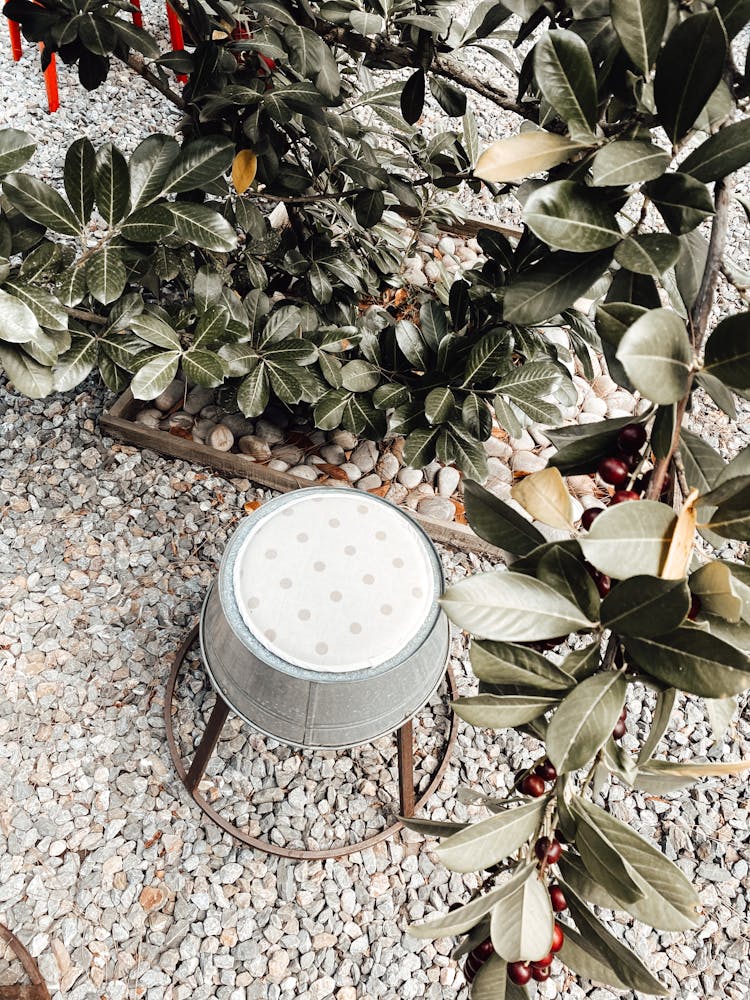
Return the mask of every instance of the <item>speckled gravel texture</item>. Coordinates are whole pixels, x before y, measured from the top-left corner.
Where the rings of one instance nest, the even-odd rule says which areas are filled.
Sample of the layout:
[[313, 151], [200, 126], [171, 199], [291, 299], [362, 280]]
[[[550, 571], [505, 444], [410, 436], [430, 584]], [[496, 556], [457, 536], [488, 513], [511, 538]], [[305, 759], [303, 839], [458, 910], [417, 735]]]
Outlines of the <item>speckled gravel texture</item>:
[[[41, 402], [22, 400], [0, 385], [0, 751], [0, 918], [30, 946], [56, 1000], [324, 1000], [466, 999], [463, 977], [449, 958], [452, 941], [420, 942], [405, 934], [405, 924], [464, 900], [479, 884], [477, 877], [452, 875], [438, 865], [423, 838], [407, 833], [343, 861], [295, 863], [240, 848], [190, 805], [169, 761], [161, 712], [170, 658], [199, 612], [202, 598], [245, 503], [263, 497], [245, 481], [227, 481], [209, 471], [121, 445], [101, 436], [96, 424], [108, 396], [93, 379], [73, 393]], [[614, 787], [607, 794], [610, 809], [659, 844], [695, 880], [706, 914], [696, 934], [658, 933], [618, 916], [612, 922], [682, 1000], [745, 1000], [750, 994], [748, 799], [746, 778], [713, 779], [664, 800]], [[167, 127], [172, 113], [125, 73], [116, 71], [104, 89], [87, 96], [61, 67], [61, 112], [47, 117], [33, 50], [14, 66], [4, 43], [0, 50], [0, 123], [31, 129], [41, 142], [33, 167], [44, 178], [59, 180], [65, 146], [84, 130], [95, 142], [110, 138], [129, 151], [145, 133]], [[428, 811], [436, 819], [482, 815], [460, 797], [462, 784], [501, 795], [517, 770], [534, 760], [535, 746], [510, 731], [494, 734], [462, 725], [451, 766]], [[265, 744], [234, 728], [208, 774], [229, 773], [230, 794], [265, 784], [289, 788], [289, 797], [268, 796], [271, 808], [293, 820], [307, 789], [301, 755]], [[750, 756], [750, 726], [746, 706], [720, 746], [714, 749], [701, 702], [681, 700], [665, 750], [676, 757], [737, 759]], [[344, 838], [359, 820], [376, 828], [397, 792], [391, 776], [343, 764], [333, 755], [316, 755], [321, 779], [356, 801], [353, 818], [340, 820]], [[750, 407], [744, 407], [739, 428], [705, 402], [694, 419], [727, 455], [750, 443]], [[555, 975], [537, 991], [544, 998], [611, 1000], [623, 993], [578, 983], [555, 967]], [[631, 697], [625, 748], [635, 749], [651, 718], [637, 689]], [[475, 557], [441, 549], [449, 580], [488, 566]], [[471, 691], [464, 640], [454, 634], [451, 660], [464, 693]], [[485, 142], [510, 126], [484, 108], [479, 127]], [[428, 759], [438, 744], [427, 712], [417, 740]], [[747, 258], [746, 229], [738, 227], [731, 238], [738, 261]], [[21, 978], [0, 954], [0, 986]], [[144, 2], [147, 23], [165, 22], [163, 8]], [[388, 772], [393, 751], [385, 742], [377, 766]], [[275, 754], [281, 763], [274, 777], [262, 762]], [[197, 711], [204, 688], [191, 695]]]

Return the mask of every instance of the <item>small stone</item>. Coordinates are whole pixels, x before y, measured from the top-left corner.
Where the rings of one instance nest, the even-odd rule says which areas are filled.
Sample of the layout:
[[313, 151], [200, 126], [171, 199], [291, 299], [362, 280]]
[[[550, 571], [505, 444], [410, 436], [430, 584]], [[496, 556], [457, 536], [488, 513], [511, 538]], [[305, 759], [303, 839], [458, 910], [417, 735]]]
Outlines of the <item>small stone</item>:
[[443, 254], [447, 254], [454, 255], [456, 252], [456, 243], [455, 239], [449, 236], [443, 236], [439, 241], [437, 245], [438, 250]]
[[428, 282], [424, 272], [416, 268], [409, 268], [404, 272], [403, 277], [405, 283], [420, 287], [424, 287]]
[[444, 521], [451, 521], [455, 519], [456, 508], [450, 500], [444, 497], [430, 497], [420, 501], [417, 507], [417, 512], [429, 517]]
[[227, 415], [222, 407], [213, 404], [209, 404], [200, 411], [200, 417], [206, 419], [218, 422], [226, 415], [231, 417], [235, 415]]
[[289, 474], [295, 476], [299, 479], [310, 481], [315, 481], [318, 477], [318, 473], [313, 465], [299, 465], [289, 469]]
[[514, 451], [523, 450], [533, 450], [535, 443], [529, 432], [523, 428], [520, 438], [511, 438], [510, 443]]
[[488, 475], [501, 481], [511, 483], [512, 481], [512, 475], [511, 470], [507, 462], [491, 456], [487, 460]]
[[458, 487], [460, 480], [460, 474], [457, 469], [449, 466], [443, 468], [438, 472], [437, 483], [438, 494], [442, 497], [451, 497]]
[[511, 467], [514, 472], [528, 474], [539, 471], [545, 468], [547, 464], [546, 460], [531, 452], [523, 450], [515, 452], [511, 460]]
[[582, 408], [582, 412], [596, 414], [602, 418], [607, 412], [607, 404], [605, 400], [595, 395], [589, 395], [584, 401]]
[[273, 458], [268, 462], [267, 467], [272, 470], [282, 472], [286, 472], [290, 467], [289, 463], [277, 458]]
[[424, 274], [430, 282], [435, 282], [439, 280], [441, 276], [440, 266], [434, 261], [430, 260], [425, 263], [424, 268]]
[[261, 419], [256, 422], [255, 429], [255, 434], [270, 445], [283, 443], [284, 438], [284, 432], [277, 426], [264, 419]]
[[348, 462], [341, 465], [340, 467], [346, 475], [350, 482], [355, 482], [362, 477], [362, 470], [356, 465], [350, 462]]
[[288, 466], [293, 466], [301, 463], [304, 456], [302, 449], [295, 445], [291, 444], [285, 444], [272, 448], [272, 454], [273, 458], [286, 462]]
[[[241, 412], [235, 412], [221, 417], [220, 422], [230, 429], [237, 439], [254, 434], [255, 429], [255, 425], [254, 421], [246, 417]], [[202, 417], [205, 411], [201, 411]]]
[[594, 391], [597, 396], [605, 399], [610, 396], [617, 390], [617, 386], [610, 376], [603, 374], [596, 377], [591, 384]]
[[205, 441], [205, 438], [216, 425], [215, 421], [201, 418], [196, 421], [192, 429], [194, 437], [196, 437], [201, 441]]
[[281, 982], [285, 976], [290, 962], [290, 958], [288, 953], [284, 951], [277, 951], [270, 956], [268, 963], [267, 976], [274, 982]]
[[408, 489], [413, 489], [420, 483], [423, 481], [423, 474], [421, 470], [413, 469], [407, 467], [400, 470], [397, 477], [399, 482]]
[[343, 447], [338, 444], [333, 443], [323, 446], [320, 450], [320, 455], [328, 464], [337, 465], [341, 465], [346, 462], [346, 455]]
[[197, 415], [203, 408], [211, 404], [214, 400], [215, 390], [210, 388], [206, 388], [201, 386], [194, 386], [189, 392], [185, 401], [184, 406], [185, 412], [193, 416]]
[[148, 914], [158, 909], [166, 903], [167, 895], [164, 889], [159, 886], [145, 886], [140, 894], [139, 900], [141, 906]]
[[376, 466], [376, 471], [382, 480], [387, 481], [394, 479], [397, 475], [400, 468], [400, 464], [397, 457], [391, 452], [386, 452], [380, 458]]
[[431, 485], [434, 485], [437, 475], [443, 466], [436, 460], [435, 459], [422, 469], [423, 475], [425, 482]]
[[206, 443], [209, 447], [222, 452], [226, 452], [230, 451], [234, 443], [234, 436], [230, 430], [223, 424], [217, 424], [209, 433], [206, 437]]
[[135, 418], [135, 422], [139, 423], [152, 428], [157, 429], [162, 418], [162, 413], [160, 410], [153, 408], [148, 408], [139, 411]]
[[271, 456], [271, 450], [268, 443], [255, 435], [247, 435], [239, 439], [239, 447], [241, 452], [254, 458], [256, 461], [263, 462], [270, 460]]
[[153, 400], [153, 404], [160, 412], [165, 412], [173, 408], [184, 397], [185, 387], [185, 382], [176, 378], [168, 385], [162, 393]]
[[350, 461], [358, 467], [364, 475], [370, 472], [375, 468], [378, 457], [378, 453], [377, 448], [374, 442], [370, 440], [363, 440], [351, 454]]
[[352, 433], [343, 429], [337, 429], [329, 434], [329, 440], [332, 444], [336, 444], [346, 451], [349, 451], [355, 448], [357, 444], [357, 437]]
[[488, 456], [500, 459], [509, 460], [513, 453], [513, 449], [509, 443], [494, 436], [490, 436], [484, 443], [485, 450]]
[[192, 416], [183, 411], [178, 411], [170, 416], [167, 421], [167, 425], [169, 429], [176, 428], [191, 429], [193, 425], [194, 421]]
[[375, 474], [364, 475], [356, 484], [358, 489], [365, 491], [377, 489], [383, 484], [379, 476]]
[[402, 504], [408, 496], [408, 489], [400, 483], [394, 481], [391, 485], [384, 498], [395, 504]]

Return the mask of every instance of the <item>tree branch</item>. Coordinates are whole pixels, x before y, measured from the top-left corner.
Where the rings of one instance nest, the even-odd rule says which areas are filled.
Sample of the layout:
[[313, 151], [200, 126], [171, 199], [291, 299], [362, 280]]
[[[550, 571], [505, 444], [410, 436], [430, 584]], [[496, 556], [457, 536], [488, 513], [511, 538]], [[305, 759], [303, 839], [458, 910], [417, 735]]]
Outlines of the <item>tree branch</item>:
[[538, 106], [531, 104], [518, 103], [510, 93], [495, 87], [475, 76], [460, 62], [456, 59], [446, 55], [435, 55], [431, 67], [433, 72], [450, 80], [470, 89], [494, 103], [504, 110], [512, 112], [531, 121], [538, 122]]
[[[731, 189], [726, 179], [715, 182], [714, 195], [715, 215], [713, 220], [706, 261], [699, 291], [688, 319], [689, 330], [696, 360], [701, 351], [712, 306], [726, 240]], [[645, 499], [659, 500], [669, 466], [679, 446], [682, 424], [693, 385], [693, 378], [691, 374], [686, 393], [677, 405], [674, 431], [668, 454], [655, 463]]]
[[143, 78], [181, 111], [185, 111], [187, 107], [186, 103], [180, 95], [176, 93], [145, 65], [144, 60], [139, 56], [131, 52], [125, 61], [128, 66]]

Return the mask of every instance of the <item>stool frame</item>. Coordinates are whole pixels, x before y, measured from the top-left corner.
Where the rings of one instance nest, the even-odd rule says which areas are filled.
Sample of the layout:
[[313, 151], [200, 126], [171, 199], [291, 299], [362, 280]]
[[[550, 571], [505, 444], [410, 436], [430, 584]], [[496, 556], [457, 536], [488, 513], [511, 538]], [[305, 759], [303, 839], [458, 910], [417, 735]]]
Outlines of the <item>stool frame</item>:
[[[198, 639], [199, 625], [195, 624], [183, 641], [173, 661], [165, 693], [164, 716], [168, 746], [176, 771], [189, 794], [205, 815], [231, 836], [247, 846], [272, 854], [296, 860], [312, 860], [343, 857], [364, 850], [389, 837], [404, 827], [401, 818], [364, 840], [331, 848], [313, 850], [283, 847], [250, 835], [223, 816], [201, 794], [199, 786], [231, 710], [217, 690], [215, 705], [190, 763], [186, 766], [176, 742], [172, 716], [174, 698], [180, 674], [187, 655]], [[407, 720], [397, 731], [400, 816], [407, 819], [424, 805], [442, 781], [457, 739], [459, 721], [455, 713], [451, 712], [451, 725], [440, 763], [426, 790], [417, 801], [414, 787], [413, 732], [412, 720]], [[454, 673], [448, 664], [445, 675], [451, 700], [458, 697]]]
[[0, 940], [6, 943], [19, 961], [30, 981], [30, 984], [23, 984], [0, 986], [0, 1000], [51, 1000], [49, 991], [42, 977], [37, 964], [20, 940], [4, 925], [0, 923]]

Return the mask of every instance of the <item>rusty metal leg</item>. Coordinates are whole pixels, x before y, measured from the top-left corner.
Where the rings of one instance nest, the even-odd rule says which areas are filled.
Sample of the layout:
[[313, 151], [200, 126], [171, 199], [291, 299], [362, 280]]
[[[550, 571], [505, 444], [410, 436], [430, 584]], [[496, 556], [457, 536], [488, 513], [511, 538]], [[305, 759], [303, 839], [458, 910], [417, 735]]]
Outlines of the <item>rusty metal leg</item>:
[[218, 741], [229, 713], [229, 707], [217, 693], [216, 702], [205, 731], [194, 757], [186, 778], [186, 786], [191, 793], [197, 788], [205, 772], [208, 763]]
[[400, 805], [400, 815], [404, 817], [414, 816], [415, 804], [413, 745], [413, 728], [412, 721], [408, 720], [397, 732]]

